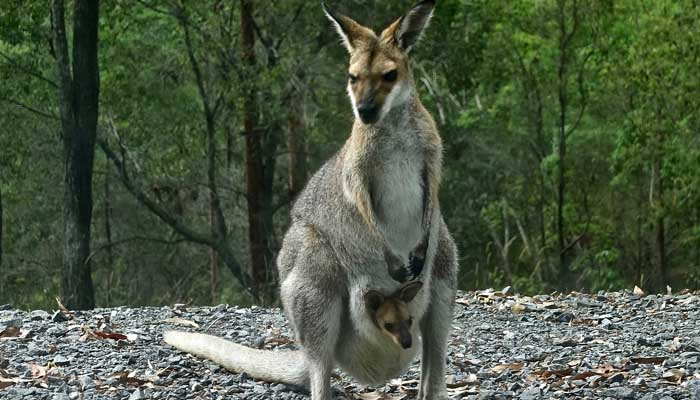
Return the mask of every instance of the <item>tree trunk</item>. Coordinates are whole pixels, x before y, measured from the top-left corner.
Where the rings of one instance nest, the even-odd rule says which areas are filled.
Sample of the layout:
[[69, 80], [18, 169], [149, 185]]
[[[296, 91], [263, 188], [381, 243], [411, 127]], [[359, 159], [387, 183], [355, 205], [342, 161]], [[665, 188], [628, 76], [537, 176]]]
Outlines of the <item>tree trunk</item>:
[[559, 118], [558, 135], [557, 207], [557, 232], [560, 274], [560, 284], [565, 289], [569, 289], [570, 275], [569, 266], [567, 260], [566, 250], [565, 227], [564, 209], [566, 202], [566, 168], [567, 138], [566, 129], [568, 106], [568, 95], [567, 91], [568, 75], [567, 71], [568, 67], [568, 46], [572, 33], [567, 33], [566, 12], [566, 0], [559, 0], [558, 4], [559, 10], [558, 20], [559, 30], [559, 51], [557, 83], [558, 87]]
[[668, 283], [667, 274], [667, 261], [665, 245], [665, 229], [664, 206], [664, 188], [662, 174], [662, 167], [661, 156], [659, 153], [654, 163], [654, 174], [656, 178], [656, 203], [658, 216], [655, 223], [656, 239], [656, 263], [659, 276], [651, 281], [656, 282], [655, 289], [661, 293], [665, 293], [665, 288]]
[[[244, 117], [246, 189], [248, 209], [250, 265], [249, 274], [252, 278], [251, 288], [258, 298], [264, 292], [268, 274], [267, 267], [268, 261], [266, 256], [270, 250], [265, 232], [264, 197], [264, 172], [263, 168], [261, 135], [256, 130], [257, 115], [256, 111], [255, 86], [251, 78], [244, 100]], [[240, 0], [241, 12], [242, 57], [252, 72], [256, 64], [255, 50], [254, 23], [252, 19], [253, 3], [249, 0]]]
[[61, 294], [64, 303], [68, 308], [81, 309], [95, 308], [94, 296], [89, 256], [90, 250], [92, 208], [92, 180], [95, 142], [98, 116], [99, 74], [97, 53], [98, 45], [98, 30], [99, 0], [74, 2], [72, 73], [68, 53], [65, 26], [64, 0], [54, 0], [52, 9], [54, 20], [54, 44], [59, 75], [59, 100], [62, 123], [65, 168], [64, 191], [64, 246]]
[[114, 251], [112, 243], [112, 229], [111, 225], [112, 209], [111, 200], [112, 202], [110, 182], [111, 174], [111, 169], [107, 168], [105, 172], [104, 183], [104, 194], [105, 198], [104, 211], [104, 226], [106, 242], [107, 260], [107, 269], [108, 273], [106, 293], [105, 292], [106, 306], [112, 306], [112, 291], [115, 271], [114, 270]]
[[3, 252], [3, 222], [4, 216], [3, 212], [2, 191], [2, 181], [0, 178], [0, 271], [2, 270]]
[[290, 110], [288, 119], [287, 142], [289, 156], [288, 175], [288, 195], [290, 200], [294, 200], [304, 186], [306, 179], [306, 162], [305, 139], [304, 133], [305, 128], [304, 105], [303, 96], [299, 94], [300, 100], [290, 102]]
[[[213, 247], [209, 249], [210, 263], [210, 285], [212, 304], [217, 304], [219, 300], [219, 259], [217, 251]], [[210, 224], [212, 228], [212, 233], [216, 238], [216, 220], [215, 201], [213, 192], [210, 192], [210, 208], [209, 212]]]

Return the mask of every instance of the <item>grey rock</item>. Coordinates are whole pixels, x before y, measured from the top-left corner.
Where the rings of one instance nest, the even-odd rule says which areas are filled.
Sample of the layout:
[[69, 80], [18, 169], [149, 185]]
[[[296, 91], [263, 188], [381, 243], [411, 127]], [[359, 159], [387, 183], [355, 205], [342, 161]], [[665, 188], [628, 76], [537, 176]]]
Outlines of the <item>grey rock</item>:
[[137, 389], [133, 391], [129, 397], [129, 400], [142, 400], [146, 399], [143, 392], [142, 392], [141, 388], [137, 388]]
[[59, 366], [64, 366], [70, 364], [70, 362], [69, 358], [59, 354], [60, 355], [56, 355], [53, 360], [54, 364], [55, 364]]
[[33, 321], [40, 321], [42, 320], [51, 318], [51, 314], [44, 310], [35, 310], [30, 312], [30, 319]]
[[54, 322], [63, 322], [68, 320], [68, 318], [62, 311], [58, 310], [59, 311], [55, 311], [51, 317], [51, 320]]
[[521, 393], [518, 398], [521, 400], [535, 400], [541, 398], [542, 393], [539, 387], [530, 387]]
[[45, 348], [38, 345], [34, 343], [30, 343], [27, 347], [28, 353], [34, 356], [43, 356], [48, 354], [48, 352]]
[[84, 390], [95, 387], [95, 384], [92, 378], [88, 375], [83, 375], [79, 377], [79, 381], [82, 389]]
[[635, 393], [633, 389], [629, 388], [621, 387], [616, 388], [612, 388], [608, 389], [604, 392], [606, 396], [611, 397], [615, 399], [635, 399]]

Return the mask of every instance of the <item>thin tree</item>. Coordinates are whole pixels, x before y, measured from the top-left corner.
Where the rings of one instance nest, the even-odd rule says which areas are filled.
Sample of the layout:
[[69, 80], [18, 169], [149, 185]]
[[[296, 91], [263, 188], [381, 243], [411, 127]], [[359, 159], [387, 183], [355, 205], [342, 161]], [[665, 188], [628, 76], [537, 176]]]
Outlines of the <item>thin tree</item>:
[[53, 43], [59, 80], [58, 94], [63, 142], [65, 175], [64, 180], [64, 233], [63, 266], [61, 282], [61, 296], [66, 306], [75, 309], [92, 309], [95, 304], [90, 262], [89, 258], [93, 201], [92, 196], [92, 182], [94, 154], [98, 115], [99, 82], [98, 53], [98, 30], [99, 0], [74, 1], [72, 59], [69, 54], [65, 23], [65, 6], [63, 0], [52, 0]]
[[2, 269], [3, 249], [3, 212], [2, 191], [2, 180], [0, 180], [0, 270]]
[[[265, 229], [265, 210], [264, 203], [265, 181], [261, 134], [256, 129], [257, 116], [256, 109], [256, 92], [253, 80], [249, 78], [244, 99], [244, 116], [246, 191], [248, 207], [250, 266], [249, 274], [252, 278], [251, 286], [255, 293], [265, 292], [265, 285], [267, 281], [268, 266], [271, 262], [271, 258], [269, 242]], [[255, 47], [255, 23], [253, 19], [253, 2], [249, 0], [240, 0], [241, 12], [242, 58], [247, 65], [249, 74], [256, 66]]]

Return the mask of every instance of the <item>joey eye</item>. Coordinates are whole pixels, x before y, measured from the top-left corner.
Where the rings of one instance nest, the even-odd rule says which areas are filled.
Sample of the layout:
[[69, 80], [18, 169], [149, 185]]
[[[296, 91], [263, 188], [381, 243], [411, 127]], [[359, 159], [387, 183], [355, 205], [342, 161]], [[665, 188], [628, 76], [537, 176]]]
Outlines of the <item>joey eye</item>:
[[383, 79], [388, 82], [392, 82], [396, 81], [398, 74], [397, 70], [392, 70], [384, 74], [383, 75]]
[[411, 325], [412, 327], [413, 319], [411, 316], [408, 320], [408, 324], [409, 328]]
[[387, 331], [393, 331], [394, 329], [394, 324], [392, 323], [386, 323], [385, 322], [384, 327]]
[[348, 74], [349, 83], [354, 84], [357, 82], [357, 76], [350, 74]]

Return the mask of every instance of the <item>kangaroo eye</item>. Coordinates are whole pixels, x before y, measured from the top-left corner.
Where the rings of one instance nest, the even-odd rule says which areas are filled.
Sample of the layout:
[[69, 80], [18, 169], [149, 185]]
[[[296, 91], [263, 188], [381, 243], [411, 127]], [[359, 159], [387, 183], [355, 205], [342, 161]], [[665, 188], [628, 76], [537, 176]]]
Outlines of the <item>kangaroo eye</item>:
[[396, 81], [398, 75], [397, 70], [392, 70], [384, 74], [383, 75], [383, 79], [388, 82], [392, 82]]
[[350, 74], [348, 74], [349, 83], [354, 84], [357, 82], [357, 76]]
[[394, 324], [392, 323], [385, 323], [385, 325], [384, 326], [387, 331], [393, 331], [394, 329]]
[[409, 327], [411, 326], [413, 322], [413, 318], [411, 316], [408, 321], [408, 325]]

